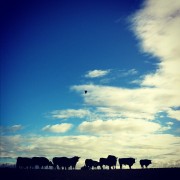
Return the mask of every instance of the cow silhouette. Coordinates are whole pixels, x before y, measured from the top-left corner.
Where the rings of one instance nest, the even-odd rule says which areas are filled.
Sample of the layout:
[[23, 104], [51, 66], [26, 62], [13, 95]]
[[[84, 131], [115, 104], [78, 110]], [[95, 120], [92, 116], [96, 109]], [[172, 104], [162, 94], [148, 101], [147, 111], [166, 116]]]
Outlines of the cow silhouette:
[[108, 157], [107, 157], [109, 169], [111, 169], [112, 166], [114, 170], [115, 168], [116, 170], [117, 157], [116, 157], [112, 155], [108, 155]]
[[103, 169], [103, 166], [107, 166], [108, 165], [107, 160], [107, 158], [100, 158], [99, 161], [101, 169]]
[[71, 158], [69, 158], [69, 163], [73, 170], [74, 169], [76, 168], [76, 165], [80, 157], [76, 156], [75, 156]]
[[61, 169], [68, 170], [70, 166], [71, 167], [73, 168], [71, 169], [75, 169], [77, 163], [80, 157], [76, 156], [75, 156], [71, 158], [65, 157], [54, 157], [52, 161], [53, 161], [54, 167], [56, 170], [58, 165], [59, 169]]
[[133, 158], [119, 158], [119, 161], [120, 169], [122, 169], [122, 165], [128, 165], [131, 170], [132, 165], [135, 163], [135, 159]]
[[116, 157], [112, 155], [108, 155], [108, 157], [106, 158], [101, 158], [100, 157], [99, 162], [101, 169], [103, 169], [103, 165], [108, 166], [109, 166], [109, 168], [110, 170], [112, 166], [114, 170], [115, 168], [116, 170], [116, 167], [117, 157]]
[[143, 169], [145, 165], [146, 169], [151, 163], [152, 165], [152, 160], [146, 159], [142, 159], [141, 161], [140, 159], [140, 164]]
[[59, 166], [59, 169], [62, 169], [64, 162], [63, 164], [63, 159], [61, 159], [65, 157], [54, 157], [52, 160], [54, 167], [56, 170]]
[[96, 168], [101, 165], [100, 164], [98, 161], [95, 161], [91, 159], [86, 159], [85, 162], [85, 166], [88, 167], [89, 170], [93, 169], [91, 168], [98, 169]]
[[16, 163], [16, 168], [19, 169], [30, 169], [31, 167], [31, 160], [32, 162], [31, 158], [25, 157], [18, 157]]
[[100, 164], [98, 161], [94, 161], [93, 159], [93, 165], [94, 169], [95, 169], [99, 168], [97, 167], [101, 165]]
[[45, 168], [47, 166], [49, 169], [49, 166], [53, 166], [52, 162], [50, 161], [45, 157], [33, 157], [31, 163], [32, 168], [35, 168], [37, 166], [40, 168], [38, 169]]

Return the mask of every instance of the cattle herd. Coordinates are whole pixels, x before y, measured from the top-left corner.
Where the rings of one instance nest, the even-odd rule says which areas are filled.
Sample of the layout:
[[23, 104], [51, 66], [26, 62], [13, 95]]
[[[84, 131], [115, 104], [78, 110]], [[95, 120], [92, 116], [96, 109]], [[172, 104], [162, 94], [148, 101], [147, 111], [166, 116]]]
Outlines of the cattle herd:
[[[18, 169], [33, 169], [37, 168], [40, 169], [48, 168], [52, 167], [54, 169], [67, 170], [70, 168], [74, 170], [76, 167], [76, 165], [80, 157], [76, 156], [75, 156], [71, 158], [63, 157], [55, 157], [51, 160], [53, 161], [48, 160], [46, 157], [35, 157], [31, 158], [27, 157], [19, 157], [17, 158], [16, 167]], [[111, 169], [116, 169], [117, 160], [119, 163], [120, 168], [121, 170], [123, 165], [128, 165], [130, 169], [132, 169], [131, 168], [135, 162], [135, 159], [133, 158], [118, 158], [112, 155], [108, 155], [108, 157], [106, 158], [100, 158], [99, 161], [97, 161], [90, 159], [86, 159], [85, 161], [85, 165], [80, 169], [83, 170], [90, 170], [99, 168], [102, 169], [106, 166], [110, 167], [108, 168]], [[139, 162], [142, 168], [146, 167], [146, 168], [152, 163], [151, 160], [147, 159], [141, 159]]]

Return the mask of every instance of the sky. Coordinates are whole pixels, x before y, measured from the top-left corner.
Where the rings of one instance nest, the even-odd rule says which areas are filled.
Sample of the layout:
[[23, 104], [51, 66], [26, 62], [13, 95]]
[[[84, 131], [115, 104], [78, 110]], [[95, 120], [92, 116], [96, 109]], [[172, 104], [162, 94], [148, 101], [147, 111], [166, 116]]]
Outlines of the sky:
[[0, 10], [1, 15], [0, 44], [1, 74], [1, 105], [0, 130], [1, 134], [0, 143], [0, 163], [15, 163], [18, 156], [28, 157], [39, 156], [45, 156], [49, 158], [65, 156], [72, 157], [77, 155], [81, 157], [78, 163], [78, 168], [83, 166], [85, 159], [90, 158], [97, 161], [101, 157], [106, 157], [111, 154], [119, 158], [124, 157], [132, 157], [137, 158], [133, 168], [140, 168], [139, 159], [151, 159], [153, 163], [150, 167], [180, 167], [180, 70], [180, 43], [179, 39], [180, 19], [180, 0], [128, 0], [124, 1], [112, 0], [86, 0], [60, 0], [30, 0], [8, 0], [1, 1]]

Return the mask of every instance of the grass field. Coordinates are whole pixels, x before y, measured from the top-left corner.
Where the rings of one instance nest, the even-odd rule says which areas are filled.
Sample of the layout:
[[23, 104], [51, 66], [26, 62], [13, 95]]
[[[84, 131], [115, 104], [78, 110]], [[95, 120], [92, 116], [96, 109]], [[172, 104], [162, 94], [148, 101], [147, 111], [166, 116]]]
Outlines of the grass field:
[[136, 180], [156, 180], [167, 179], [171, 180], [180, 178], [180, 168], [165, 168], [145, 169], [133, 169], [131, 170], [127, 169], [119, 170], [121, 169], [115, 170], [93, 170], [89, 171], [73, 170], [66, 171], [58, 170], [25, 170], [27, 169], [19, 170], [11, 168], [1, 168], [0, 171], [0, 178], [4, 180], [57, 180], [97, 180], [95, 179], [104, 180], [131, 180], [129, 179]]

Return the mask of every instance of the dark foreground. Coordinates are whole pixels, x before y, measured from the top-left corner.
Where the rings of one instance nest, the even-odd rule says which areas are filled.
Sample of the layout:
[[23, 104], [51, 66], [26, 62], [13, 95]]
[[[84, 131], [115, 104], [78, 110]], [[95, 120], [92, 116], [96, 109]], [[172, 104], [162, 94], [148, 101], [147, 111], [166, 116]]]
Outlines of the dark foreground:
[[93, 170], [89, 171], [73, 170], [66, 171], [54, 170], [20, 170], [8, 168], [1, 168], [0, 171], [0, 176], [1, 180], [97, 180], [95, 179], [102, 180], [154, 180], [163, 180], [167, 179], [171, 180], [175, 179], [179, 179], [180, 175], [180, 168], [166, 168], [144, 169], [136, 169], [128, 170], [130, 169], [116, 170]]

